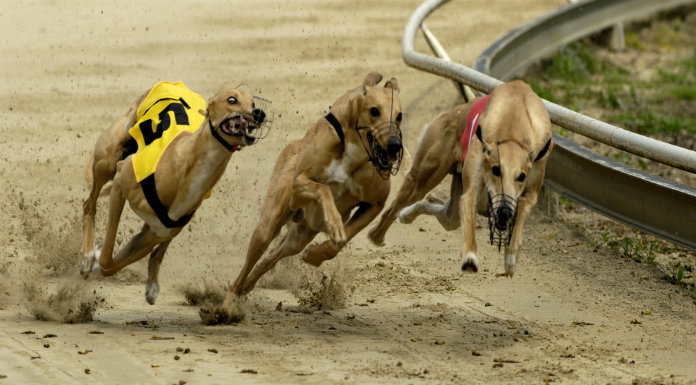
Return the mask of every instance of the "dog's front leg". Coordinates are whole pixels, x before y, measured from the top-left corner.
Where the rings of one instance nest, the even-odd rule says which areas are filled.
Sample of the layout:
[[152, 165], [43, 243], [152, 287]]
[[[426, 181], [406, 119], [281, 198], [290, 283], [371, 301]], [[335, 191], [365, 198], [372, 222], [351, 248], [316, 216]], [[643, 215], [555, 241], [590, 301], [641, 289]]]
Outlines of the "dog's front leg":
[[484, 183], [480, 180], [479, 173], [479, 169], [474, 166], [476, 162], [465, 162], [465, 166], [476, 169], [470, 170], [463, 170], [462, 177], [462, 189], [463, 193], [460, 199], [460, 221], [462, 229], [462, 240], [461, 255], [463, 259], [462, 270], [476, 272], [478, 271], [478, 260], [476, 255], [477, 249], [475, 234], [475, 217], [477, 213], [477, 194], [478, 192], [477, 183]]
[[[372, 204], [362, 203], [345, 226], [347, 241], [349, 241], [371, 222], [383, 210], [383, 204]], [[317, 245], [313, 245], [307, 248], [303, 256], [303, 260], [311, 265], [318, 266], [323, 262], [335, 257], [342, 247], [331, 240], [327, 240]]]
[[312, 180], [304, 174], [299, 174], [294, 180], [292, 193], [290, 201], [290, 206], [291, 210], [295, 211], [308, 206], [314, 203], [318, 203], [322, 209], [325, 229], [331, 240], [341, 247], [346, 243], [347, 239], [341, 215], [335, 205], [334, 198], [329, 187], [326, 185]]
[[529, 177], [528, 186], [518, 200], [517, 216], [510, 243], [505, 249], [505, 275], [511, 277], [514, 275], [516, 267], [516, 261], [522, 242], [523, 229], [530, 213], [533, 208], [537, 203], [538, 195], [543, 183], [544, 170], [532, 169]]
[[529, 193], [520, 197], [518, 201], [518, 212], [510, 243], [505, 249], [505, 275], [511, 277], [514, 275], [516, 267], [516, 259], [520, 249], [522, 241], [522, 235], [525, 224], [528, 218], [529, 213], [536, 203], [537, 199], [537, 193], [529, 191]]

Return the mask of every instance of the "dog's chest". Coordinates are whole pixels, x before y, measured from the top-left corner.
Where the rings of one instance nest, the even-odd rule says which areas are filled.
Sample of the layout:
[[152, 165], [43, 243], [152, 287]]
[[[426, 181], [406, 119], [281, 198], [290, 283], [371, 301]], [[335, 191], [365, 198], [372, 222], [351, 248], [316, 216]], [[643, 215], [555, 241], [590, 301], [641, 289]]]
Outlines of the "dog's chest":
[[354, 173], [365, 163], [364, 159], [364, 150], [351, 143], [347, 143], [342, 158], [332, 160], [325, 170], [325, 175], [327, 183], [331, 188], [336, 198], [347, 193], [359, 198], [363, 195], [363, 188], [353, 177]]

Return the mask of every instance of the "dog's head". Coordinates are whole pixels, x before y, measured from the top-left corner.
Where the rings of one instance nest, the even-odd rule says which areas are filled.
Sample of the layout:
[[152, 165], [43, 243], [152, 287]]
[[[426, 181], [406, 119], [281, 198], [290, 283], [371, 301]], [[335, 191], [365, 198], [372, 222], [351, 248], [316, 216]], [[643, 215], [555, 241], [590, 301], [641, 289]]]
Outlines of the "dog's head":
[[517, 215], [517, 204], [520, 196], [524, 193], [534, 162], [546, 154], [550, 140], [550, 121], [547, 113], [540, 100], [527, 85], [521, 82], [512, 82], [496, 88], [491, 94], [491, 98], [482, 115], [476, 134], [483, 146], [482, 163], [485, 187], [488, 195], [491, 238], [498, 237], [498, 244], [509, 242]]
[[390, 174], [395, 175], [400, 166], [403, 153], [402, 135], [400, 126], [402, 119], [402, 110], [399, 95], [399, 89], [397, 79], [393, 77], [382, 86], [377, 85], [383, 79], [381, 74], [373, 72], [365, 77], [362, 87], [362, 102], [360, 103], [356, 127], [361, 137], [365, 137], [367, 141], [366, 147], [371, 160], [380, 175], [386, 179]]
[[506, 141], [504, 142], [484, 143], [484, 149], [482, 161], [485, 187], [488, 194], [489, 206], [489, 217], [493, 219], [493, 224], [498, 232], [511, 232], [514, 225], [517, 212], [517, 202], [525, 188], [532, 161], [529, 149], [516, 141]]
[[272, 118], [269, 114], [270, 102], [262, 98], [256, 97], [249, 92], [238, 89], [222, 89], [209, 99], [207, 111], [200, 111], [208, 118], [211, 129], [216, 136], [230, 147], [240, 147], [252, 145], [264, 137], [270, 129]]

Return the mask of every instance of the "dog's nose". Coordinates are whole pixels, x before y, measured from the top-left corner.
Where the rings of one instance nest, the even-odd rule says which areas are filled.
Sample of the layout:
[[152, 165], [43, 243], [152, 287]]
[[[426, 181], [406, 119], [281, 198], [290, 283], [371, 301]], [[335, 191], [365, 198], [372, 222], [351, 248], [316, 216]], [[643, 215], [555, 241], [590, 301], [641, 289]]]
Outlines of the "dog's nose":
[[402, 148], [402, 143], [400, 139], [396, 138], [389, 138], [388, 142], [387, 143], [387, 151], [390, 156], [395, 157], [396, 157], [401, 150]]
[[261, 109], [255, 108], [252, 110], [252, 114], [256, 123], [260, 125], [261, 124], [263, 123], [266, 117], [266, 113]]
[[502, 206], [497, 209], [496, 214], [496, 226], [499, 230], [503, 231], [507, 229], [509, 220], [513, 217], [514, 214], [512, 209], [506, 206]]

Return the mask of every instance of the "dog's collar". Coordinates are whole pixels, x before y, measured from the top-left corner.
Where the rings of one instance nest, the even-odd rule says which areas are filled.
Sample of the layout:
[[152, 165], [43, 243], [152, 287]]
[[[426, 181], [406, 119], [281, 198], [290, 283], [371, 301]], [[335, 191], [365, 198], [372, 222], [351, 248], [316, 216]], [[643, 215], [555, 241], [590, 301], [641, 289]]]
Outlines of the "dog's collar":
[[554, 144], [552, 138], [550, 138], [546, 143], [544, 147], [539, 153], [534, 160], [535, 162], [541, 159], [548, 151], [550, 147], [550, 146]]
[[325, 119], [329, 122], [336, 132], [340, 140], [342, 146], [345, 146], [345, 139], [341, 124], [340, 123], [336, 117], [330, 112], [325, 116]]
[[216, 139], [231, 153], [233, 153], [241, 149], [240, 146], [234, 145], [231, 144], [224, 140], [224, 138], [215, 130], [211, 120], [209, 118], [208, 120], [210, 129], [213, 136]]

